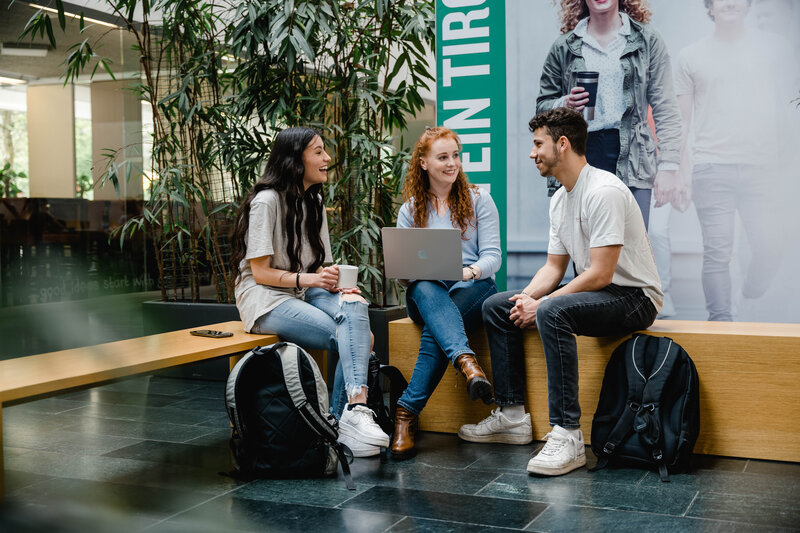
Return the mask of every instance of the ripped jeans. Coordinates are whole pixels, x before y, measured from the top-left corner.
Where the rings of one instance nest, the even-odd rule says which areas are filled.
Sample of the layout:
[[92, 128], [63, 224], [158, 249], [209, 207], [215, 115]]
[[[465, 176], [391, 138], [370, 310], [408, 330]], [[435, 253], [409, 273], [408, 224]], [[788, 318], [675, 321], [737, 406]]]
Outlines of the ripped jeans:
[[305, 299], [292, 299], [282, 303], [266, 314], [258, 318], [251, 332], [262, 334], [275, 334], [285, 341], [292, 342], [308, 349], [326, 349], [330, 355], [338, 353], [344, 384], [337, 378], [332, 397], [334, 414], [339, 417], [347, 401], [345, 392], [351, 396], [357, 395], [366, 384], [371, 338], [367, 304], [359, 301], [340, 301], [341, 295], [318, 288], [308, 288], [305, 294]]

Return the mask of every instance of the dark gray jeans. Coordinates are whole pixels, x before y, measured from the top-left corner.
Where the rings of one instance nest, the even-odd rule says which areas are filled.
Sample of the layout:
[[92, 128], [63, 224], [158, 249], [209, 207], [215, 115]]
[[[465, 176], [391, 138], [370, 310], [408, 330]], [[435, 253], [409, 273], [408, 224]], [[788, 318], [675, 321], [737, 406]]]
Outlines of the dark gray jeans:
[[[539, 305], [536, 322], [540, 335], [546, 360], [550, 424], [569, 429], [580, 427], [581, 410], [578, 399], [578, 356], [575, 335], [598, 337], [625, 335], [648, 327], [654, 322], [657, 313], [656, 308], [641, 289], [611, 284], [600, 291], [569, 294], [548, 299]], [[515, 326], [508, 318], [513, 304], [507, 300], [518, 291], [507, 291], [490, 296], [484, 303], [482, 311], [490, 349], [495, 398], [499, 406], [525, 404], [525, 370], [523, 344], [523, 330]]]

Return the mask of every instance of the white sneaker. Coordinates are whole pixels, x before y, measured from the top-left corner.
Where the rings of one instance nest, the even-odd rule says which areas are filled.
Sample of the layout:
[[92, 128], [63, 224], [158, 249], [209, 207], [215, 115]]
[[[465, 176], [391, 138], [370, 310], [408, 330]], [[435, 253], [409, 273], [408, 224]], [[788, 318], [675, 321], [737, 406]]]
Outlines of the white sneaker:
[[353, 457], [359, 458], [376, 456], [380, 454], [380, 447], [367, 444], [365, 444], [353, 438], [348, 435], [340, 434], [338, 441], [339, 442], [345, 445], [352, 451]]
[[376, 423], [373, 411], [363, 404], [346, 405], [339, 422], [339, 432], [340, 436], [344, 435], [358, 441], [363, 444], [382, 447], [388, 447], [390, 443], [389, 436], [383, 432], [379, 425]]
[[584, 439], [582, 432], [578, 429], [578, 438], [574, 437], [561, 427], [557, 425], [546, 436], [547, 441], [541, 451], [528, 462], [527, 471], [531, 473], [553, 476], [567, 473], [586, 464]]
[[532, 431], [530, 414], [526, 413], [520, 421], [513, 422], [498, 409], [494, 409], [488, 417], [476, 424], [467, 424], [460, 427], [458, 435], [461, 439], [472, 442], [487, 443], [499, 443], [524, 445], [532, 442]]

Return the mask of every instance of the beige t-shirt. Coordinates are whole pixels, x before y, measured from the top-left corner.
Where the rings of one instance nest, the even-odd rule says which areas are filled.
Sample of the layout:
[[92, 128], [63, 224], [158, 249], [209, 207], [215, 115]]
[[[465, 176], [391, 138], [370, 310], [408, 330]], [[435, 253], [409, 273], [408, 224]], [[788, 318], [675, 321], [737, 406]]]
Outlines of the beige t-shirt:
[[561, 187], [550, 200], [550, 233], [548, 253], [556, 255], [569, 255], [576, 267], [577, 273], [581, 274], [590, 267], [590, 248], [616, 245], [623, 245], [611, 282], [620, 286], [641, 288], [659, 312], [663, 304], [663, 292], [641, 212], [630, 190], [615, 175], [587, 164], [582, 170], [576, 183], [571, 192]]
[[[246, 255], [240, 264], [240, 275], [235, 290], [236, 304], [243, 322], [245, 331], [250, 331], [257, 319], [266, 314], [280, 304], [292, 298], [304, 298], [305, 291], [292, 288], [274, 287], [258, 284], [254, 279], [250, 264], [250, 259], [271, 255], [271, 267], [289, 271], [290, 265], [285, 227], [285, 201], [283, 195], [273, 189], [267, 189], [258, 193], [251, 203], [248, 232], [245, 237], [246, 245]], [[321, 236], [325, 253], [324, 262], [328, 263], [332, 262], [327, 217], [323, 209]], [[304, 234], [301, 255], [302, 271], [307, 272], [314, 259], [308, 239]]]

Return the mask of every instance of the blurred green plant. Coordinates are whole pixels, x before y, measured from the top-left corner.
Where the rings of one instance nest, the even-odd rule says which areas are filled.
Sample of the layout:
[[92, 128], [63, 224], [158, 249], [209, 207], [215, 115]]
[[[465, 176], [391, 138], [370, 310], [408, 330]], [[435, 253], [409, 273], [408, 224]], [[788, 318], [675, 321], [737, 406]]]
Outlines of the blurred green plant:
[[14, 198], [22, 191], [17, 183], [17, 179], [26, 179], [27, 177], [26, 172], [18, 172], [13, 170], [10, 162], [6, 162], [2, 168], [0, 168], [0, 197], [9, 198]]
[[[383, 305], [396, 286], [385, 278], [379, 228], [394, 224], [399, 191], [410, 153], [398, 140], [409, 119], [425, 106], [421, 93], [434, 81], [426, 59], [434, 44], [434, 8], [432, 0], [368, 0], [344, 2], [337, 0], [247, 0], [237, 3], [196, 0], [105, 0], [121, 25], [135, 37], [143, 77], [133, 90], [152, 107], [154, 128], [151, 172], [143, 215], [127, 222], [118, 233], [121, 241], [139, 231], [146, 231], [155, 245], [162, 295], [165, 299], [179, 298], [179, 289], [188, 285], [191, 299], [198, 299], [202, 270], [209, 269], [220, 301], [233, 301], [234, 272], [229, 272], [227, 235], [240, 200], [259, 177], [275, 133], [288, 126], [309, 125], [321, 129], [333, 156], [325, 192], [335, 260], [359, 266], [362, 291], [372, 303]], [[91, 68], [92, 75], [101, 69], [113, 76], [109, 59], [97, 55], [100, 45], [86, 40], [70, 48], [66, 61], [65, 83]], [[42, 9], [31, 18], [22, 35], [46, 35], [55, 48], [56, 40], [50, 13]], [[110, 149], [104, 178], [116, 186], [137, 169], [115, 157], [119, 149]], [[62, 30], [67, 24], [61, 0], [56, 0], [57, 24]], [[78, 22], [83, 32], [83, 14]]]

